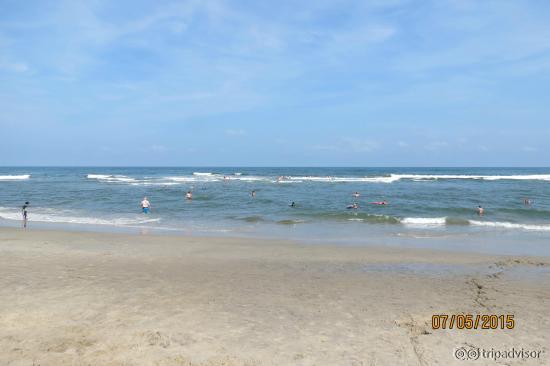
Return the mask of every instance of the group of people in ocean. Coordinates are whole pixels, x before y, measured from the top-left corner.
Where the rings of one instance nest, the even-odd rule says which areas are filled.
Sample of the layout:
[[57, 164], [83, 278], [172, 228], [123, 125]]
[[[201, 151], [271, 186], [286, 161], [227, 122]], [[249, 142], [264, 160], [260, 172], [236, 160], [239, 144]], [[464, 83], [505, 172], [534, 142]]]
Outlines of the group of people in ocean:
[[[23, 227], [26, 228], [28, 219], [28, 209], [30, 205], [29, 201], [26, 201], [21, 209], [22, 215]], [[360, 208], [360, 207], [356, 200], [360, 198], [360, 193], [356, 191], [352, 195], [354, 202], [346, 206], [346, 208], [352, 210], [356, 210]], [[148, 214], [151, 208], [151, 204], [146, 195], [141, 202], [141, 208], [143, 213]], [[380, 201], [369, 202], [371, 204], [379, 206], [385, 206], [389, 203], [385, 200]], [[484, 216], [485, 210], [480, 204], [477, 208], [477, 214], [480, 216]], [[530, 206], [533, 204], [533, 200], [526, 197], [523, 201], [525, 206]], [[187, 191], [185, 198], [189, 201], [193, 199], [193, 195], [192, 191]], [[289, 203], [289, 207], [296, 207], [297, 205], [295, 201], [292, 201]], [[252, 198], [256, 198], [256, 191], [252, 190], [250, 194]]]
[[[358, 209], [360, 208], [358, 203], [355, 200], [360, 198], [360, 193], [356, 191], [352, 195], [353, 199], [354, 198], [354, 202], [346, 207], [348, 209]], [[385, 200], [380, 201], [370, 202], [370, 204], [381, 206], [389, 205], [387, 204], [389, 203]]]
[[[149, 213], [151, 205], [146, 196], [141, 203], [142, 213]], [[348, 209], [356, 210], [360, 208], [359, 204], [355, 201], [345, 207]], [[384, 200], [380, 201], [369, 202], [372, 204], [379, 206], [384, 206], [388, 205], [388, 201]], [[480, 204], [477, 209], [478, 216], [484, 216], [485, 210]], [[26, 227], [27, 210], [25, 209], [29, 206], [27, 201], [24, 207], [23, 205], [23, 214]], [[186, 200], [193, 200], [193, 195], [191, 191], [186, 192]], [[524, 198], [524, 205], [532, 205], [533, 201], [528, 198]], [[359, 199], [360, 193], [356, 191], [352, 195], [354, 199]], [[256, 198], [256, 191], [254, 190], [250, 193], [252, 198]], [[296, 202], [292, 201], [289, 205], [289, 207], [296, 207]]]
[[[151, 208], [151, 204], [147, 197], [144, 197], [141, 203], [142, 212], [146, 214], [149, 213], [149, 212]], [[185, 195], [185, 196], [187, 200], [191, 200], [193, 199], [193, 195], [192, 191], [188, 191]]]
[[[356, 191], [352, 195], [354, 202], [346, 206], [346, 209], [355, 210], [359, 209], [360, 207], [356, 200], [360, 198], [360, 193]], [[141, 203], [142, 212], [146, 214], [150, 212], [151, 204], [147, 197], [144, 197]], [[370, 204], [380, 206], [384, 206], [388, 205], [388, 201], [384, 199], [385, 200], [379, 201], [370, 202]], [[478, 216], [484, 216], [485, 210], [480, 204], [477, 209]], [[185, 196], [187, 200], [193, 200], [193, 195], [192, 191], [188, 191]], [[524, 205], [531, 205], [533, 201], [528, 198], [524, 198]], [[251, 190], [250, 194], [252, 198], [256, 198], [256, 190]], [[291, 201], [288, 207], [296, 207], [297, 205], [295, 201]], [[26, 223], [26, 208], [28, 205], [28, 201], [24, 207], [24, 219]]]

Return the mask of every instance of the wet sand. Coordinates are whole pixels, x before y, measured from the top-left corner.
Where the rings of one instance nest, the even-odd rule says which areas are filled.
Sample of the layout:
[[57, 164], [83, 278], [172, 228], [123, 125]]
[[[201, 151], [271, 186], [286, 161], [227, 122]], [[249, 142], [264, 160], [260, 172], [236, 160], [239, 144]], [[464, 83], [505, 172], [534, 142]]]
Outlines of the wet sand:
[[[550, 365], [550, 259], [543, 257], [514, 257], [413, 249], [308, 245], [284, 241], [249, 239], [143, 236], [119, 234], [30, 230], [1, 228], [0, 236], [0, 365], [440, 365], [469, 364], [453, 358], [456, 347], [476, 347], [499, 349], [519, 348], [542, 350], [539, 360], [478, 360], [475, 365]], [[432, 330], [431, 315], [442, 314], [513, 314], [517, 323], [514, 330]]]

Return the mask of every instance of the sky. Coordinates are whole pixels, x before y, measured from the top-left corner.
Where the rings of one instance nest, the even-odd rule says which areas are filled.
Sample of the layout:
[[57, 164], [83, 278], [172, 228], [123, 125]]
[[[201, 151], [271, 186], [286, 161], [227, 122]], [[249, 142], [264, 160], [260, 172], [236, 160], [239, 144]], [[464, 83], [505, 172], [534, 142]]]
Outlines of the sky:
[[498, 1], [441, 0], [283, 1], [177, 1], [103, 0], [34, 1], [0, 0], [0, 165], [141, 166], [550, 166], [550, 2], [544, 0]]

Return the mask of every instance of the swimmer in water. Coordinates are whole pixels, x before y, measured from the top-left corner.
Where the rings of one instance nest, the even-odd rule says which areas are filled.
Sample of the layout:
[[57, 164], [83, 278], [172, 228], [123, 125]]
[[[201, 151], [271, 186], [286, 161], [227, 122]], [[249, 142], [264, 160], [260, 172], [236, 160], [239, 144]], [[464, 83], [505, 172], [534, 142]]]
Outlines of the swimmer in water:
[[524, 197], [524, 205], [527, 205], [528, 206], [532, 204], [532, 200], [530, 200], [530, 199], [526, 197], [525, 199]]
[[192, 192], [190, 191], [189, 190], [186, 194], [186, 199], [188, 200], [192, 200], [193, 198]]
[[484, 214], [484, 209], [480, 204], [478, 207], [478, 214], [479, 216], [483, 216]]
[[356, 203], [354, 203], [352, 204], [347, 206], [347, 209], [358, 209], [359, 207], [360, 206]]
[[353, 195], [354, 198], [359, 198], [360, 197], [360, 193], [358, 192], [354, 192]]
[[146, 214], [149, 213], [150, 207], [150, 203], [146, 196], [141, 202], [142, 212]]
[[251, 197], [254, 198], [256, 197], [256, 192], [254, 189], [251, 193]]
[[292, 201], [289, 206], [291, 207], [295, 207], [296, 205], [294, 201]]

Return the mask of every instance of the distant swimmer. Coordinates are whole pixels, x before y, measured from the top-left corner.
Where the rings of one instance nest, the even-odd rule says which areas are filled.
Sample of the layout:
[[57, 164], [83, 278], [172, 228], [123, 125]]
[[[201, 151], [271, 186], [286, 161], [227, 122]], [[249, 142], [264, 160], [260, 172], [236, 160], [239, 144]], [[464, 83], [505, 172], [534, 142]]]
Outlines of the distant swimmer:
[[254, 198], [256, 197], [256, 192], [254, 189], [251, 193], [251, 197]]
[[22, 207], [22, 212], [23, 228], [25, 228], [27, 227], [28, 211], [29, 202], [27, 200], [24, 205]]
[[478, 207], [478, 214], [479, 216], [483, 216], [484, 214], [484, 209], [480, 204]]
[[356, 203], [354, 203], [352, 204], [347, 206], [346, 208], [349, 209], [358, 209], [359, 207], [360, 206]]
[[295, 207], [296, 205], [294, 201], [293, 201], [288, 205], [291, 207]]
[[532, 200], [526, 197], [525, 199], [524, 197], [524, 205], [530, 205], [532, 204]]
[[353, 195], [354, 198], [359, 198], [360, 197], [360, 193], [358, 192], [354, 192]]
[[186, 194], [186, 199], [188, 200], [192, 200], [193, 198], [192, 192], [190, 191], [189, 190]]
[[388, 204], [386, 200], [382, 200], [384, 201], [372, 202], [371, 203], [371, 204], [378, 205], [386, 205]]
[[142, 212], [146, 214], [149, 213], [150, 207], [150, 203], [146, 196], [141, 202]]

